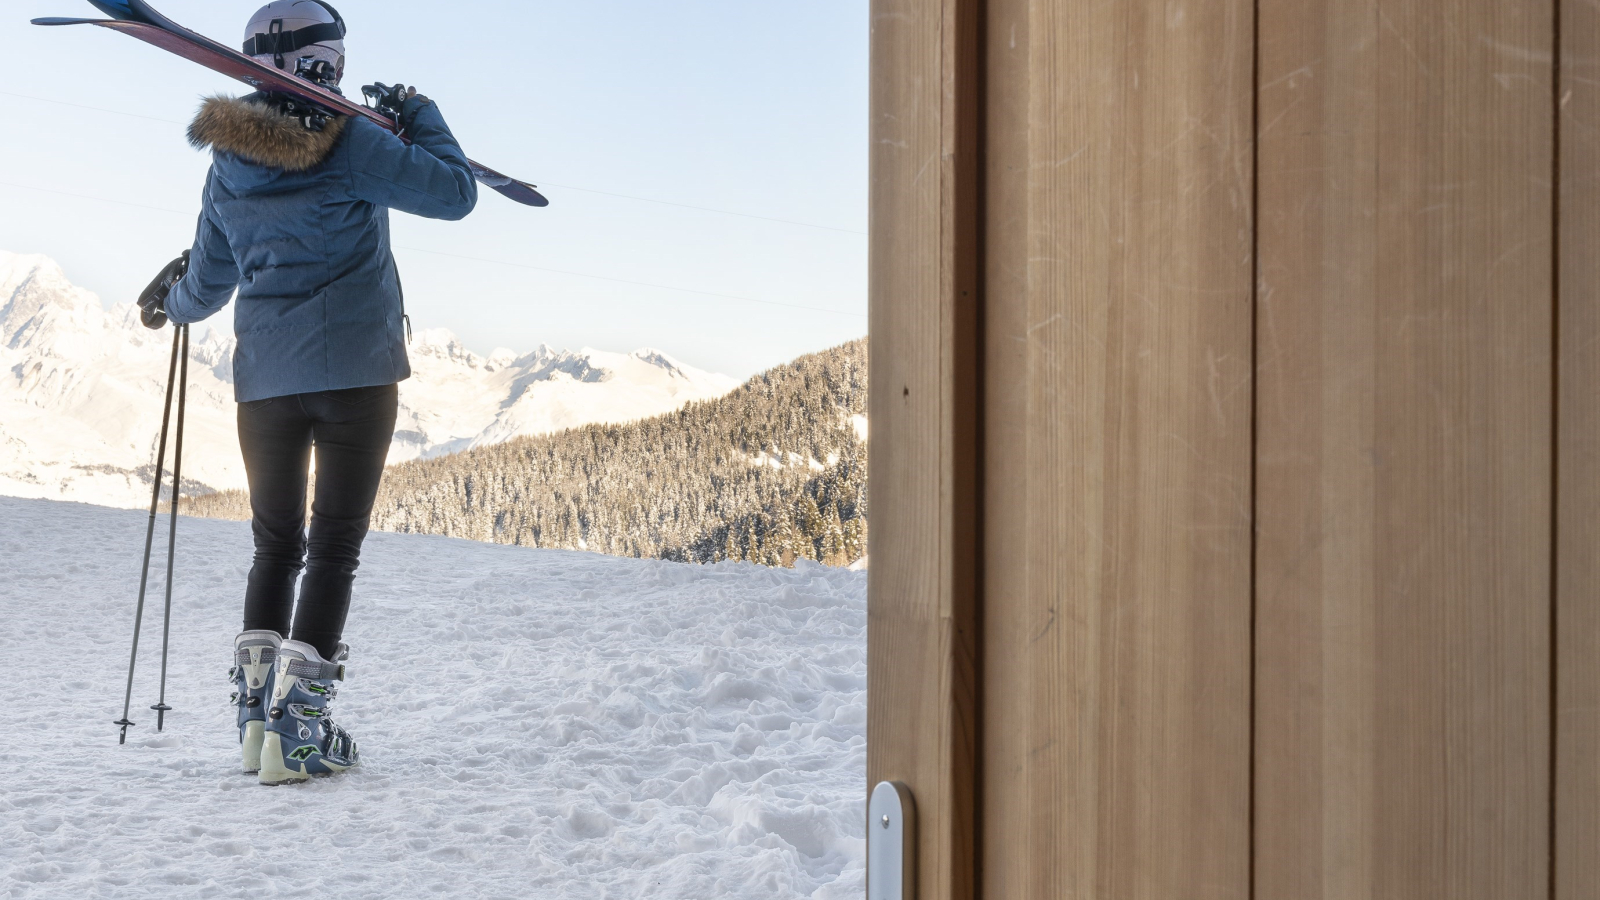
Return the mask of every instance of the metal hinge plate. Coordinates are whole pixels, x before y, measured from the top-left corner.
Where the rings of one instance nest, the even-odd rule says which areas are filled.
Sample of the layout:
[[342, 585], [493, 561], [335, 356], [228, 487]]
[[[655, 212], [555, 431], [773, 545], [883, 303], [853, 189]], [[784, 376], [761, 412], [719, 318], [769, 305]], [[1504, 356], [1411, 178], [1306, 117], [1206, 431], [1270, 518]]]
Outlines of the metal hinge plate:
[[915, 900], [914, 852], [916, 847], [914, 802], [909, 788], [898, 782], [883, 781], [874, 787], [869, 799], [867, 832], [867, 900]]

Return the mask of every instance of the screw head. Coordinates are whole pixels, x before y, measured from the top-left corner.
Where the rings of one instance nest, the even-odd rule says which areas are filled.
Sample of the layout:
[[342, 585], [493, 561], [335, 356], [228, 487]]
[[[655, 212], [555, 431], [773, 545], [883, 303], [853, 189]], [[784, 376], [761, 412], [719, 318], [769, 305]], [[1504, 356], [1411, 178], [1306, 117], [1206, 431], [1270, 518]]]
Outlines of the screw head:
[[882, 828], [887, 829], [890, 827], [890, 816], [886, 814], [881, 817], [881, 824]]

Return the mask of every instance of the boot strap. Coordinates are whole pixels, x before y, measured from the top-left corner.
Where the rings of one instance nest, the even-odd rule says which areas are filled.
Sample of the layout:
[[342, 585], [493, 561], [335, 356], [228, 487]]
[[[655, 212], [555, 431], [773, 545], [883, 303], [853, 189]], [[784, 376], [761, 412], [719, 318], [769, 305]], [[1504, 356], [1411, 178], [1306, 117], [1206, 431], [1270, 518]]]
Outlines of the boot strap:
[[238, 665], [252, 665], [250, 649], [257, 647], [261, 648], [260, 664], [269, 665], [276, 661], [276, 649], [269, 644], [255, 644], [237, 648], [236, 653], [236, 660]]
[[316, 680], [344, 680], [345, 668], [343, 664], [328, 662], [319, 663], [301, 659], [290, 659], [287, 664], [286, 672], [289, 677]]

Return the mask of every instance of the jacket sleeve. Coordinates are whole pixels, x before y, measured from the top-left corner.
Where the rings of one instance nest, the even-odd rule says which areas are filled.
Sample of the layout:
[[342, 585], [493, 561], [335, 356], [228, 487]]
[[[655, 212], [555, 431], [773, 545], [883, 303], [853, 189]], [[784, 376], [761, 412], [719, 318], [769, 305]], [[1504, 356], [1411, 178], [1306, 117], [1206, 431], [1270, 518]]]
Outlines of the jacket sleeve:
[[434, 103], [427, 102], [419, 109], [409, 131], [410, 145], [381, 127], [363, 119], [354, 119], [347, 128], [351, 151], [348, 155], [352, 190], [356, 197], [381, 206], [434, 219], [459, 220], [471, 212], [477, 201], [477, 188], [466, 157]]
[[225, 234], [219, 224], [210, 198], [213, 174], [208, 174], [202, 200], [202, 208], [187, 273], [172, 289], [166, 300], [165, 311], [174, 324], [187, 324], [205, 319], [221, 309], [229, 302], [239, 282], [239, 270]]

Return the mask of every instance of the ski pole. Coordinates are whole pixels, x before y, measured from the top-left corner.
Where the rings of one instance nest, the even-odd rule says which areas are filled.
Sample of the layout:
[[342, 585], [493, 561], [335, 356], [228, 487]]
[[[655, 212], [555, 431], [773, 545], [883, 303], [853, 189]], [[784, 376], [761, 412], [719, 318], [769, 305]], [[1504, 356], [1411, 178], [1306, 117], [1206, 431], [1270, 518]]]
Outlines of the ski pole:
[[174, 450], [174, 470], [172, 495], [169, 518], [169, 539], [167, 561], [159, 701], [150, 708], [158, 712], [157, 730], [162, 732], [165, 712], [172, 708], [165, 703], [165, 695], [174, 573], [175, 543], [181, 491], [181, 465], [186, 404], [187, 370], [189, 343], [189, 328], [187, 324], [176, 326], [182, 337], [178, 386], [178, 400]]
[[151, 506], [148, 522], [128, 673], [123, 714], [114, 724], [121, 726], [119, 744], [125, 743], [127, 728], [136, 724], [129, 719], [132, 687], [149, 572], [158, 503], [161, 488], [174, 386], [180, 351], [180, 334], [175, 330], [164, 406], [154, 473]]

